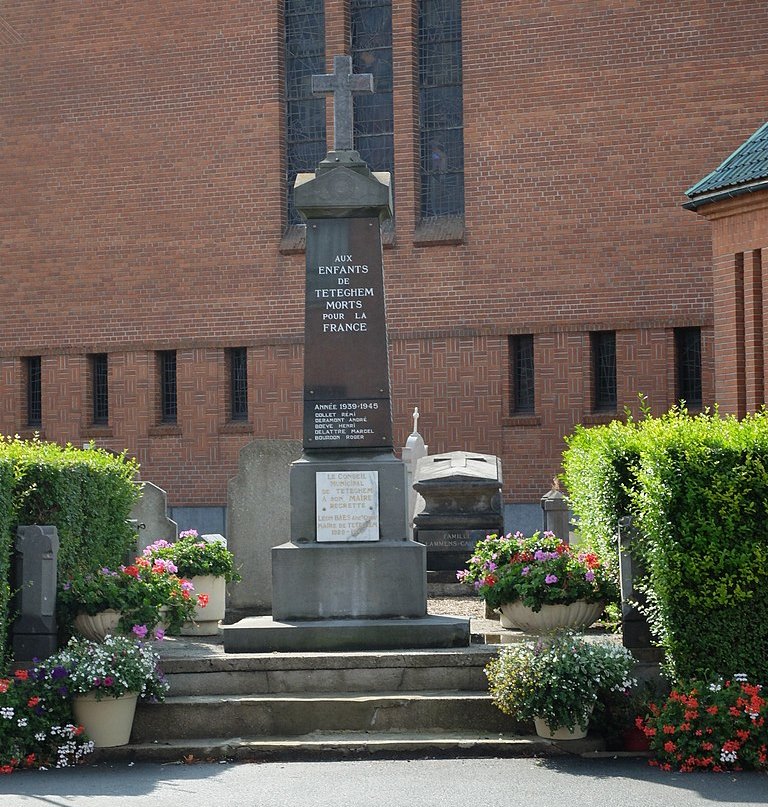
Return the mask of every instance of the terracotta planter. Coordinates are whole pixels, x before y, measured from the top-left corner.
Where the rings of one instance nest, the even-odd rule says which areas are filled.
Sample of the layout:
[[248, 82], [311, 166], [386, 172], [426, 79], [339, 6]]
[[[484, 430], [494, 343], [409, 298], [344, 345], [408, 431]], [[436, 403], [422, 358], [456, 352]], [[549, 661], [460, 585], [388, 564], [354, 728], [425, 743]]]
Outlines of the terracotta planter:
[[622, 736], [623, 750], [635, 752], [645, 752], [650, 750], [650, 743], [648, 738], [643, 731], [635, 726], [624, 729]]
[[94, 694], [75, 696], [73, 700], [73, 711], [76, 721], [84, 727], [86, 733], [96, 747], [113, 747], [127, 744], [129, 742], [138, 696], [133, 692], [117, 698], [107, 697], [97, 702]]
[[582, 739], [587, 736], [587, 726], [576, 726], [574, 730], [570, 730], [564, 727], [559, 728], [553, 731], [549, 727], [549, 726], [543, 719], [535, 717], [534, 722], [536, 733], [539, 737], [546, 739], [559, 740], [569, 740]]
[[197, 606], [193, 621], [184, 623], [181, 629], [181, 635], [190, 636], [204, 636], [217, 634], [219, 629], [219, 622], [224, 619], [225, 613], [226, 583], [224, 576], [201, 575], [190, 578], [194, 588], [193, 596], [200, 594], [207, 594], [209, 599], [205, 607]]
[[501, 627], [520, 630], [533, 634], [545, 633], [560, 628], [585, 629], [595, 622], [601, 614], [604, 608], [604, 603], [589, 603], [585, 601], [578, 601], [565, 605], [545, 605], [537, 612], [517, 601], [499, 606]]
[[93, 615], [83, 613], [79, 613], [74, 620], [74, 625], [77, 631], [87, 639], [94, 641], [101, 642], [108, 634], [115, 635], [123, 632], [118, 629], [118, 623], [121, 616], [121, 612], [111, 609], [109, 609]]

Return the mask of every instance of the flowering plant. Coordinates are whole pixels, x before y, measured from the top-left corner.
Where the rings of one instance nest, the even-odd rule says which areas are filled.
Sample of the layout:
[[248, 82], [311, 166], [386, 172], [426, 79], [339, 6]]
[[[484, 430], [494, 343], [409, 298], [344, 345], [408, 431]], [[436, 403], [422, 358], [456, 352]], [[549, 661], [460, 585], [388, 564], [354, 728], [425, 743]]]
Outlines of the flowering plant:
[[186, 577], [205, 575], [223, 576], [227, 582], [237, 581], [241, 579], [234, 565], [234, 557], [221, 540], [207, 540], [200, 537], [195, 529], [181, 532], [177, 541], [170, 543], [160, 539], [144, 549], [143, 556], [153, 562], [157, 560], [169, 561], [178, 568], [178, 573]]
[[66, 670], [44, 663], [27, 668], [18, 669], [6, 678], [0, 677], [0, 774], [8, 774], [19, 768], [65, 767], [76, 763], [93, 750], [93, 743], [84, 739], [82, 727], [73, 722], [70, 703], [67, 697]]
[[466, 569], [457, 572], [457, 579], [471, 586], [494, 608], [519, 600], [526, 606], [538, 612], [543, 604], [567, 604], [580, 600], [591, 602], [609, 601], [618, 598], [618, 591], [615, 583], [598, 556], [593, 552], [585, 550], [574, 550], [550, 532], [536, 533], [529, 537], [518, 532], [504, 536], [493, 534], [478, 543]]
[[635, 683], [630, 674], [635, 662], [628, 650], [614, 642], [587, 641], [584, 637], [571, 631], [561, 631], [531, 643], [523, 643], [502, 649], [497, 657], [491, 660], [485, 669], [493, 702], [504, 713], [526, 720], [536, 717], [543, 719], [553, 731], [563, 727], [572, 730], [579, 726], [585, 726], [601, 692], [626, 690]]
[[[191, 618], [195, 610], [196, 601], [192, 596], [193, 586], [189, 581], [178, 576], [174, 564], [160, 558], [151, 561], [144, 557], [137, 557], [132, 565], [122, 565], [115, 571], [105, 567], [93, 572], [77, 574], [62, 584], [59, 594], [59, 601], [63, 617], [73, 619], [80, 611], [92, 615], [108, 609], [113, 609], [121, 613], [120, 628], [127, 633], [132, 631], [141, 639], [162, 620], [170, 633], [177, 632], [183, 623]], [[156, 638], [162, 638], [162, 629]]]
[[82, 695], [94, 693], [97, 701], [109, 697], [116, 698], [129, 693], [135, 693], [145, 700], [162, 701], [169, 687], [159, 665], [159, 656], [152, 646], [129, 637], [109, 635], [100, 643], [74, 636], [63, 649], [47, 660], [49, 665], [63, 672], [60, 679], [66, 686], [70, 695]]
[[649, 763], [667, 770], [678, 769], [686, 773], [700, 768], [716, 771], [751, 769], [768, 770], [768, 694], [760, 684], [750, 684], [745, 674], [736, 674], [729, 681], [720, 679], [713, 682], [693, 681], [682, 691], [674, 688], [662, 706], [650, 705], [650, 714], [637, 718], [637, 724], [648, 738], [654, 757]]

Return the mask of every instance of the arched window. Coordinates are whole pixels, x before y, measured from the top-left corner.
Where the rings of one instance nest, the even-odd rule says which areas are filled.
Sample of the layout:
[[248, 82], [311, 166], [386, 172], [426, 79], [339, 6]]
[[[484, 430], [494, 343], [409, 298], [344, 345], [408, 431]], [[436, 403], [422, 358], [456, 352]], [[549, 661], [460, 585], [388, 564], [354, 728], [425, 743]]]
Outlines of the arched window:
[[325, 73], [324, 0], [285, 0], [284, 14], [285, 36], [286, 113], [286, 179], [288, 214], [288, 224], [295, 224], [303, 221], [292, 204], [293, 186], [297, 173], [314, 171], [318, 163], [324, 158], [326, 151], [326, 135], [325, 106], [323, 97], [313, 97], [311, 89], [311, 75]]

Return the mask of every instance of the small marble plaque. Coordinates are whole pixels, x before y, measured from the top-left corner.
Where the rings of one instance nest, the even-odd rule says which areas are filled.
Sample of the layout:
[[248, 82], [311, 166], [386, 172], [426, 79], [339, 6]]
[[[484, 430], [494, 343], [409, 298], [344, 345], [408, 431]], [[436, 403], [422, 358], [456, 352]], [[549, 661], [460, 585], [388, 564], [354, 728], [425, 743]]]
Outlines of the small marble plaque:
[[344, 472], [316, 472], [316, 534], [318, 542], [379, 541], [378, 471], [346, 471]]

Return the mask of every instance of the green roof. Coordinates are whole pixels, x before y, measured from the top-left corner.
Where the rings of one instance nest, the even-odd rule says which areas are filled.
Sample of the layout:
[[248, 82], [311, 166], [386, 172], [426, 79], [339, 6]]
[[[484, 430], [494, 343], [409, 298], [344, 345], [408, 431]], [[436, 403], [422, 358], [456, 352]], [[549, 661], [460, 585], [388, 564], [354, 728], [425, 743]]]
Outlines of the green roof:
[[701, 195], [719, 196], [716, 192], [745, 186], [768, 179], [768, 121], [738, 148], [716, 169], [686, 191], [686, 195], [696, 202]]

